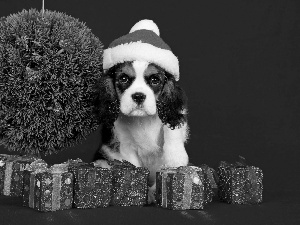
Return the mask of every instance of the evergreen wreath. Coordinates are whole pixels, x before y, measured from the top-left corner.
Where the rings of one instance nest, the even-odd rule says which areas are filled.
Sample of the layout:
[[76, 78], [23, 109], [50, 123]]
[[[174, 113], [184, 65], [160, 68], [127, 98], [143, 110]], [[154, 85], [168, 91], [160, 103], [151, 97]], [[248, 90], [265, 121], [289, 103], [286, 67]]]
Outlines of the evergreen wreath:
[[92, 99], [96, 92], [94, 86], [96, 82], [102, 75], [102, 65], [103, 45], [85, 24], [66, 14], [49, 10], [41, 11], [30, 9], [0, 19], [0, 144], [4, 145], [8, 150], [32, 154], [50, 154], [79, 143], [98, 127], [99, 123], [93, 112], [94, 108]]

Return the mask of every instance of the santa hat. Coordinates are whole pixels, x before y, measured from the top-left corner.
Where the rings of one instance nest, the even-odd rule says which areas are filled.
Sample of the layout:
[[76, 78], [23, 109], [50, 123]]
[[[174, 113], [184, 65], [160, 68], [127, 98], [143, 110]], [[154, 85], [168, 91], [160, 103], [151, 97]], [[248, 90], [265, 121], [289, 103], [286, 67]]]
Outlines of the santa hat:
[[151, 20], [141, 20], [133, 26], [128, 34], [121, 37], [115, 40], [110, 44], [108, 48], [104, 50], [103, 59], [103, 69], [106, 70], [110, 68], [119, 63], [138, 60], [145, 61], [156, 64], [174, 76], [176, 81], [180, 80], [179, 79], [179, 62], [177, 57], [173, 53], [168, 45], [161, 39], [159, 30], [156, 24]]

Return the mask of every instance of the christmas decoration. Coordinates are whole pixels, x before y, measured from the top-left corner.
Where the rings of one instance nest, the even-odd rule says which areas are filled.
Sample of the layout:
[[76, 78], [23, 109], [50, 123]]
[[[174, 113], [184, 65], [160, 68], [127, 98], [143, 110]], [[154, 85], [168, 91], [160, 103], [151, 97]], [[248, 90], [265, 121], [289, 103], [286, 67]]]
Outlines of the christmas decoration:
[[204, 177], [203, 186], [204, 184], [204, 204], [207, 204], [212, 201], [214, 196], [217, 195], [218, 186], [217, 185], [218, 176], [214, 169], [204, 164], [200, 166], [198, 166], [202, 169]]
[[263, 177], [263, 173], [261, 169], [257, 167], [247, 165], [244, 158], [240, 156], [240, 160], [234, 164], [229, 163], [224, 161], [220, 162], [217, 172], [219, 177], [218, 192], [220, 200], [228, 203], [237, 204], [256, 204], [262, 202], [262, 196], [263, 186], [262, 181]]
[[204, 184], [203, 186], [204, 178], [204, 174], [201, 168], [188, 166], [187, 167], [169, 168], [162, 168], [156, 175], [156, 200], [157, 204], [165, 208], [177, 210], [196, 209], [202, 209], [204, 205]]
[[73, 174], [68, 171], [68, 164], [56, 164], [47, 169], [47, 164], [39, 162], [38, 163], [34, 162], [28, 169], [24, 171], [24, 180], [23, 201], [23, 205], [43, 212], [68, 209], [72, 208], [73, 196]]
[[111, 205], [118, 206], [144, 206], [147, 202], [148, 187], [147, 183], [150, 172], [147, 168], [140, 167], [136, 167], [127, 161], [123, 160], [123, 161], [114, 160], [113, 162], [110, 162], [113, 177], [112, 178], [112, 189]]
[[[186, 122], [186, 105], [187, 99], [184, 92], [176, 81], [179, 81], [180, 76], [179, 65], [179, 60], [172, 51], [169, 45], [161, 38], [158, 26], [151, 20], [144, 19], [139, 21], [131, 28], [130, 32], [112, 41], [103, 54], [103, 69], [108, 71], [107, 75], [114, 71], [121, 64], [127, 62], [140, 61], [159, 66], [163, 71], [166, 82], [165, 81], [164, 87], [156, 100], [157, 113], [162, 123], [172, 129], [181, 128]], [[97, 114], [101, 116], [101, 122], [107, 126], [112, 127], [119, 114], [120, 103], [122, 104], [113, 92], [114, 85], [108, 85], [109, 82], [102, 82], [99, 86], [100, 89], [106, 89], [107, 95], [101, 94], [97, 101], [100, 109], [99, 109]], [[112, 79], [104, 79], [109, 81]]]
[[36, 154], [49, 154], [78, 143], [98, 127], [98, 120], [93, 113], [94, 109], [92, 100], [96, 92], [94, 86], [97, 79], [101, 77], [102, 71], [102, 62], [103, 46], [99, 39], [93, 35], [90, 29], [83, 23], [74, 18], [63, 13], [46, 10], [38, 11], [32, 8], [0, 19], [0, 141], [8, 150]]
[[21, 196], [22, 194], [23, 182], [23, 172], [26, 167], [27, 166], [34, 161], [38, 159], [38, 158], [30, 156], [7, 155], [6, 155], [5, 159], [2, 154], [2, 156], [0, 159], [0, 193], [1, 195], [12, 196]]
[[128, 61], [132, 61], [136, 60], [145, 61], [156, 64], [164, 69], [169, 73], [173, 75], [176, 81], [180, 80], [179, 79], [179, 63], [178, 59], [174, 54], [171, 49], [163, 40], [160, 36], [159, 30], [156, 24], [151, 20], [141, 20], [132, 27], [129, 33], [115, 40], [110, 44], [108, 48], [104, 50], [103, 61], [103, 68], [106, 70], [114, 66], [114, 65]]
[[80, 162], [74, 162], [68, 165], [70, 171], [74, 174], [74, 202], [73, 206], [76, 208], [87, 208], [108, 207], [110, 200], [110, 194], [112, 182], [112, 175], [111, 170], [104, 168], [99, 167], [95, 167], [91, 164]]

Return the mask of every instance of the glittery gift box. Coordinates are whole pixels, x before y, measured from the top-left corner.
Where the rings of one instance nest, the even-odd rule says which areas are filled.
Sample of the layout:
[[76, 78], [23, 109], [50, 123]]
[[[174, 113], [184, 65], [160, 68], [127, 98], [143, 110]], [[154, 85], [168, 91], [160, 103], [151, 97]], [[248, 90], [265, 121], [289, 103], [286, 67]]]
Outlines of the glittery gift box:
[[205, 166], [198, 167], [192, 166], [183, 166], [176, 168], [163, 168], [156, 173], [156, 203], [160, 206], [166, 208], [175, 210], [198, 209], [203, 209], [204, 205], [211, 201], [213, 194], [210, 177], [208, 176], [209, 172], [209, 167]]
[[112, 167], [111, 169], [113, 174], [112, 185], [111, 200], [110, 204], [116, 206], [142, 206], [147, 203], [148, 185], [148, 180], [150, 172], [147, 168], [141, 167], [136, 167], [127, 161], [123, 160], [122, 162], [116, 160], [111, 163]]
[[262, 202], [262, 196], [263, 186], [262, 182], [263, 178], [263, 173], [261, 169], [257, 167], [252, 166], [248, 166], [244, 163], [239, 162], [232, 164], [222, 161], [218, 167], [217, 172], [219, 177], [218, 190], [218, 195], [221, 201], [233, 204], [257, 204]]
[[110, 169], [98, 167], [95, 167], [91, 164], [83, 163], [74, 164], [70, 165], [69, 169], [74, 175], [74, 199], [73, 206], [76, 208], [87, 208], [108, 207], [110, 200], [110, 194], [112, 183], [112, 174]]
[[45, 212], [52, 211], [68, 209], [72, 208], [73, 196], [73, 174], [69, 172], [67, 166], [64, 164], [56, 164], [47, 169], [47, 165], [44, 167], [32, 170], [30, 169], [24, 171], [24, 178], [23, 201], [23, 205], [37, 210]]
[[204, 194], [204, 204], [207, 204], [212, 201], [213, 197], [215, 196], [217, 192], [217, 188], [216, 177], [217, 175], [214, 169], [207, 166], [207, 165], [204, 164], [199, 167], [201, 168], [203, 172], [203, 176]]
[[23, 182], [23, 170], [32, 162], [38, 158], [34, 157], [28, 156], [6, 155], [5, 157], [3, 154], [0, 160], [0, 193], [1, 195], [10, 196], [22, 196]]

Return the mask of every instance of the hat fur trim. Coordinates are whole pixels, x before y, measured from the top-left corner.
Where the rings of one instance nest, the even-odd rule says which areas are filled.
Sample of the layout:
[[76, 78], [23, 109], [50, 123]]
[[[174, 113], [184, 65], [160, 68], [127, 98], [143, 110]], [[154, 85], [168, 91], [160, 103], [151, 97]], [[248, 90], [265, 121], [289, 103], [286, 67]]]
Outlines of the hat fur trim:
[[114, 47], [110, 48], [104, 50], [103, 59], [103, 69], [106, 70], [119, 63], [122, 63], [128, 61], [133, 61], [137, 60], [142, 61], [146, 61], [150, 63], [153, 63], [161, 67], [174, 76], [176, 81], [180, 80], [179, 79], [179, 62], [177, 57], [169, 50], [159, 48], [147, 43], [146, 44], [140, 41], [122, 44]]

